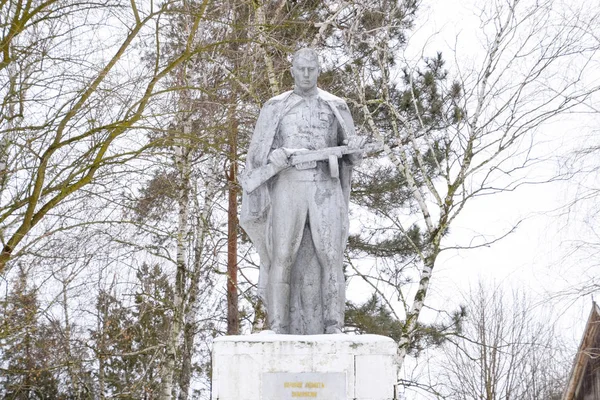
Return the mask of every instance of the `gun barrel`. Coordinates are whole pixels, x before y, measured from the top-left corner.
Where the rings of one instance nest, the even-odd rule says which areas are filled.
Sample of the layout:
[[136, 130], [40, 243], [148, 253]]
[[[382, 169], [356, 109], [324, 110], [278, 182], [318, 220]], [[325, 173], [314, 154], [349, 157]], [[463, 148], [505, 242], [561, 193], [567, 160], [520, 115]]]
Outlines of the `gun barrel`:
[[380, 143], [370, 143], [361, 148], [350, 148], [347, 146], [339, 146], [326, 148], [318, 150], [310, 150], [299, 152], [297, 152], [290, 157], [290, 164], [295, 165], [306, 162], [328, 160], [330, 156], [334, 155], [338, 158], [342, 157], [343, 155], [359, 153], [366, 153], [383, 150], [383, 145]]

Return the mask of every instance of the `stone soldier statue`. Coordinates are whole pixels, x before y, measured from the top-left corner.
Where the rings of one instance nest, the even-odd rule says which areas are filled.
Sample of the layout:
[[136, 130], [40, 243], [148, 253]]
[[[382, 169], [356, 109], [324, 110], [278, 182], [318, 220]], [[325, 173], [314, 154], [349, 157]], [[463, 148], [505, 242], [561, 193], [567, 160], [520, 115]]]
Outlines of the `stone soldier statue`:
[[[295, 84], [294, 90], [286, 92], [270, 99], [261, 110], [247, 155], [246, 168], [240, 180], [244, 189], [240, 222], [257, 249], [261, 260], [259, 283], [259, 293], [266, 306], [269, 328], [277, 333], [313, 334], [342, 332], [345, 306], [345, 282], [343, 272], [343, 255], [348, 235], [348, 204], [352, 166], [361, 160], [360, 150], [364, 143], [364, 137], [356, 136], [353, 121], [345, 101], [316, 87], [319, 70], [318, 56], [313, 49], [301, 49], [294, 54], [291, 71]], [[346, 148], [345, 153], [331, 154], [336, 148]], [[303, 154], [313, 158], [301, 162]]]

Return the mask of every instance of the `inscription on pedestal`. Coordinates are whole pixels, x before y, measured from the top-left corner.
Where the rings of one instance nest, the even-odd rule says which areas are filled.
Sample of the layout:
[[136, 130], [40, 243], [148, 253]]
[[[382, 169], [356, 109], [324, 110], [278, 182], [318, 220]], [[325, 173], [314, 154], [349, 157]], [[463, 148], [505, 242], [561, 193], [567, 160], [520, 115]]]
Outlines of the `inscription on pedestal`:
[[330, 373], [287, 373], [280, 372], [276, 373], [262, 373], [262, 393], [261, 400], [287, 400], [310, 399], [333, 400], [346, 400], [346, 374], [342, 372]]

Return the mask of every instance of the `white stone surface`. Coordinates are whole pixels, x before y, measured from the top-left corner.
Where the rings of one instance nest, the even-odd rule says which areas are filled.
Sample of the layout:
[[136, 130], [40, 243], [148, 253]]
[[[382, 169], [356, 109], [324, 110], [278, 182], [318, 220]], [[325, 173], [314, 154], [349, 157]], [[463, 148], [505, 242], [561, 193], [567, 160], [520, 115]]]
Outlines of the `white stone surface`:
[[[396, 344], [391, 338], [377, 335], [285, 335], [260, 333], [255, 335], [237, 336], [226, 336], [215, 339], [213, 346], [213, 377], [212, 400], [285, 400], [266, 397], [268, 393], [273, 393], [273, 386], [280, 376], [282, 380], [281, 387], [288, 381], [323, 382], [328, 388], [304, 390], [313, 393], [298, 398], [315, 398], [323, 400], [392, 400], [396, 378]], [[340, 382], [340, 373], [345, 374], [346, 386], [344, 398], [332, 396], [328, 382]]]
[[357, 135], [349, 107], [344, 100], [317, 87], [319, 71], [318, 56], [313, 49], [303, 48], [294, 54], [291, 70], [295, 85], [294, 89], [269, 99], [261, 109], [246, 157], [246, 167], [239, 178], [243, 189], [240, 224], [254, 245], [260, 257], [258, 292], [266, 308], [269, 326], [278, 333], [293, 334], [331, 334], [342, 331], [344, 324], [345, 300], [345, 283], [343, 271], [344, 250], [347, 242], [349, 221], [348, 210], [352, 169], [361, 160], [366, 137]]

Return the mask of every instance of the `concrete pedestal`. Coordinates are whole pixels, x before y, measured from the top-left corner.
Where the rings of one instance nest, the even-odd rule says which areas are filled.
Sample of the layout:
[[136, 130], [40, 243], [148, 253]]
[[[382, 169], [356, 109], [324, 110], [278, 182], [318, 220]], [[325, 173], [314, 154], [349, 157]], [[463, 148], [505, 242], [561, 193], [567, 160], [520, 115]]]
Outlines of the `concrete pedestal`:
[[213, 343], [213, 358], [212, 400], [279, 400], [311, 398], [325, 400], [390, 400], [394, 398], [394, 385], [396, 381], [396, 344], [392, 339], [377, 335], [364, 335], [354, 336], [342, 334], [330, 335], [282, 335], [263, 333], [252, 335], [219, 337]]

